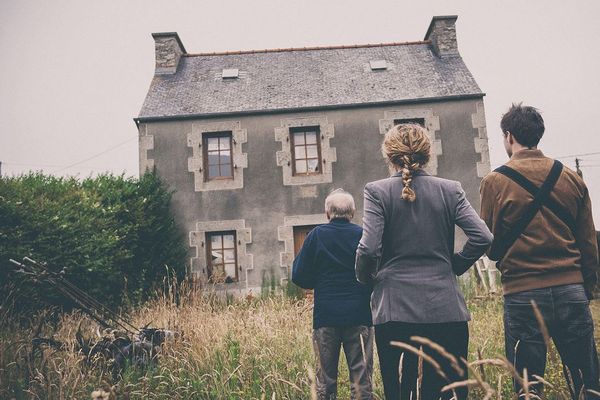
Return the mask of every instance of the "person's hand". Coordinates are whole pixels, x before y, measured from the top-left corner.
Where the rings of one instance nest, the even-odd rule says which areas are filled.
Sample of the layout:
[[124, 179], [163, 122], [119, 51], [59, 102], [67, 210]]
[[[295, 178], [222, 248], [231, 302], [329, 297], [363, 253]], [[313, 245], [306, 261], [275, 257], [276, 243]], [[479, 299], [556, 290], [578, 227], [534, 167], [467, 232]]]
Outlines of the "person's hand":
[[452, 269], [454, 273], [458, 276], [462, 275], [474, 264], [476, 260], [468, 259], [464, 257], [459, 253], [454, 253], [451, 259]]
[[358, 282], [368, 285], [372, 287], [374, 284], [375, 277], [377, 272], [378, 259], [372, 257], [357, 255], [356, 262], [355, 271]]
[[594, 294], [595, 284], [584, 284], [584, 288], [586, 296], [588, 300], [593, 300], [594, 298]]
[[598, 277], [597, 270], [590, 268], [582, 267], [583, 284], [587, 298], [590, 300], [594, 299], [594, 292], [596, 289], [598, 282]]

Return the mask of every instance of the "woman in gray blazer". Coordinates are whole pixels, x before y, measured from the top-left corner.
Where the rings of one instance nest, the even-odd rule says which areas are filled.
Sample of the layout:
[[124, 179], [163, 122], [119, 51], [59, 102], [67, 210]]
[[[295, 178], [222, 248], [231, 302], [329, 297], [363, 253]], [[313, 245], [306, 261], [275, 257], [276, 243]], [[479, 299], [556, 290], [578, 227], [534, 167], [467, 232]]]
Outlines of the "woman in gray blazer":
[[[492, 234], [467, 200], [459, 182], [444, 179], [428, 175], [423, 169], [429, 160], [431, 144], [425, 129], [415, 123], [394, 126], [386, 135], [382, 145], [382, 151], [393, 175], [386, 179], [368, 183], [364, 190], [363, 234], [357, 251], [356, 272], [359, 281], [373, 285], [371, 304], [377, 346], [386, 399], [392, 400], [416, 398], [418, 389], [422, 400], [452, 397], [452, 393], [440, 393], [441, 386], [448, 384], [425, 362], [422, 381], [417, 384], [418, 372], [418, 359], [411, 353], [390, 345], [390, 341], [400, 341], [419, 346], [410, 340], [410, 336], [423, 336], [441, 345], [457, 357], [467, 358], [468, 346], [468, 321], [470, 317], [462, 294], [459, 289], [456, 276], [465, 272], [485, 251], [492, 242]], [[439, 361], [450, 381], [465, 379], [450, 367], [445, 359], [424, 345], [425, 351]], [[454, 254], [455, 225], [461, 227], [468, 239], [462, 250]], [[466, 398], [468, 391], [464, 388], [458, 392], [459, 398]]]

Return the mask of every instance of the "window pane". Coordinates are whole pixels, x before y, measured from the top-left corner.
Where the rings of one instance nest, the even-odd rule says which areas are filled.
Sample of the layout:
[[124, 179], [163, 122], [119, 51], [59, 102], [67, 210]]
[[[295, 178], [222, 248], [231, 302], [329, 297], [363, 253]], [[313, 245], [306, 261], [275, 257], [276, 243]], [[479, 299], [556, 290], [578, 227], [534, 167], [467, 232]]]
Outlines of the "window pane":
[[211, 238], [211, 248], [213, 249], [222, 248], [222, 236], [220, 235], [211, 235], [210, 240]]
[[219, 163], [219, 153], [217, 152], [209, 152], [208, 157], [208, 165], [215, 165]]
[[236, 265], [234, 264], [225, 264], [224, 269], [224, 271], [227, 277], [228, 277], [235, 280], [236, 278]]
[[220, 149], [219, 148], [219, 138], [207, 138], [207, 143], [208, 151], [212, 151]]
[[318, 160], [316, 159], [311, 159], [307, 161], [308, 163], [308, 172], [317, 172], [318, 170]]
[[305, 173], [307, 172], [307, 168], [306, 161], [304, 160], [298, 160], [300, 161], [296, 161], [295, 165], [296, 169], [296, 173]]
[[226, 164], [230, 164], [231, 161], [230, 150], [225, 150], [220, 152], [220, 158], [219, 162], [221, 165]]
[[294, 156], [295, 154], [295, 159], [305, 159], [306, 157], [306, 155], [305, 146], [295, 146], [295, 151]]
[[318, 156], [317, 146], [315, 145], [309, 145], [311, 146], [306, 146], [307, 154], [307, 158], [317, 158]]
[[293, 133], [294, 137], [293, 137], [295, 146], [296, 145], [301, 145], [305, 143], [304, 138], [304, 132], [297, 132]]
[[235, 255], [234, 250], [224, 250], [224, 262], [227, 263], [235, 262]]
[[222, 250], [218, 249], [217, 250], [213, 249], [211, 253], [211, 259], [210, 261], [212, 265], [222, 264], [223, 262], [223, 254]]
[[232, 177], [232, 169], [230, 164], [225, 164], [220, 166], [220, 176], [223, 177]]
[[235, 243], [234, 240], [234, 235], [229, 234], [223, 236], [223, 247], [226, 248], [234, 248]]
[[306, 143], [309, 144], [315, 144], [317, 143], [317, 139], [316, 132], [306, 132]]
[[217, 165], [209, 165], [208, 170], [208, 178], [211, 179], [220, 176], [219, 170], [219, 166]]
[[219, 138], [220, 142], [220, 149], [229, 149], [230, 147], [230, 137], [228, 136], [226, 137], [221, 137]]

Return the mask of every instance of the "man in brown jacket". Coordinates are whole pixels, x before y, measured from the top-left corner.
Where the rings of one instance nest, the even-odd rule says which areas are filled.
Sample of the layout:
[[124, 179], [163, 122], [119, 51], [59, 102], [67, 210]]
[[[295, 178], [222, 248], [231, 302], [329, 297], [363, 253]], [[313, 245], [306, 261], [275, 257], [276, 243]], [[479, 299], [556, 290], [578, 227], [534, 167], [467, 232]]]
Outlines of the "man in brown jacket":
[[[583, 391], [586, 398], [599, 398], [586, 390], [599, 391], [599, 367], [593, 332], [593, 323], [588, 301], [597, 280], [598, 251], [588, 189], [583, 181], [575, 172], [544, 156], [537, 146], [544, 132], [544, 122], [538, 111], [532, 107], [513, 104], [501, 121], [505, 149], [510, 159], [506, 164], [486, 176], [481, 183], [481, 216], [495, 236], [490, 252], [490, 258], [498, 260], [498, 268], [502, 275], [504, 298], [505, 351], [507, 357], [522, 374], [525, 368], [530, 381], [533, 374], [543, 377], [546, 363], [546, 344], [532, 305], [534, 301], [542, 315], [549, 332], [561, 356], [571, 396], [576, 400]], [[515, 381], [515, 391], [521, 391], [519, 385]], [[540, 384], [534, 390], [543, 391]]]

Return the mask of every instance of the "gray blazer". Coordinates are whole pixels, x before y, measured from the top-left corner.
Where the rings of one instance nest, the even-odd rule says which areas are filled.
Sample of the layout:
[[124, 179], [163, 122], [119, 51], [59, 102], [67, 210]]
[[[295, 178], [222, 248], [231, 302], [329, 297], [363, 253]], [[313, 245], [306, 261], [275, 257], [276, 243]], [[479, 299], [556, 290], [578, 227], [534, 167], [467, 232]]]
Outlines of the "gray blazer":
[[[412, 186], [416, 194], [416, 200], [411, 203], [400, 198], [403, 187], [401, 174], [366, 184], [364, 192], [363, 234], [357, 250], [356, 273], [358, 281], [373, 285], [371, 304], [374, 325], [392, 321], [415, 323], [439, 323], [471, 320], [453, 268], [464, 270], [482, 256], [491, 243], [493, 237], [486, 225], [467, 200], [459, 182], [434, 177], [421, 170], [413, 174]], [[454, 254], [455, 225], [461, 227], [468, 239], [461, 252]]]

